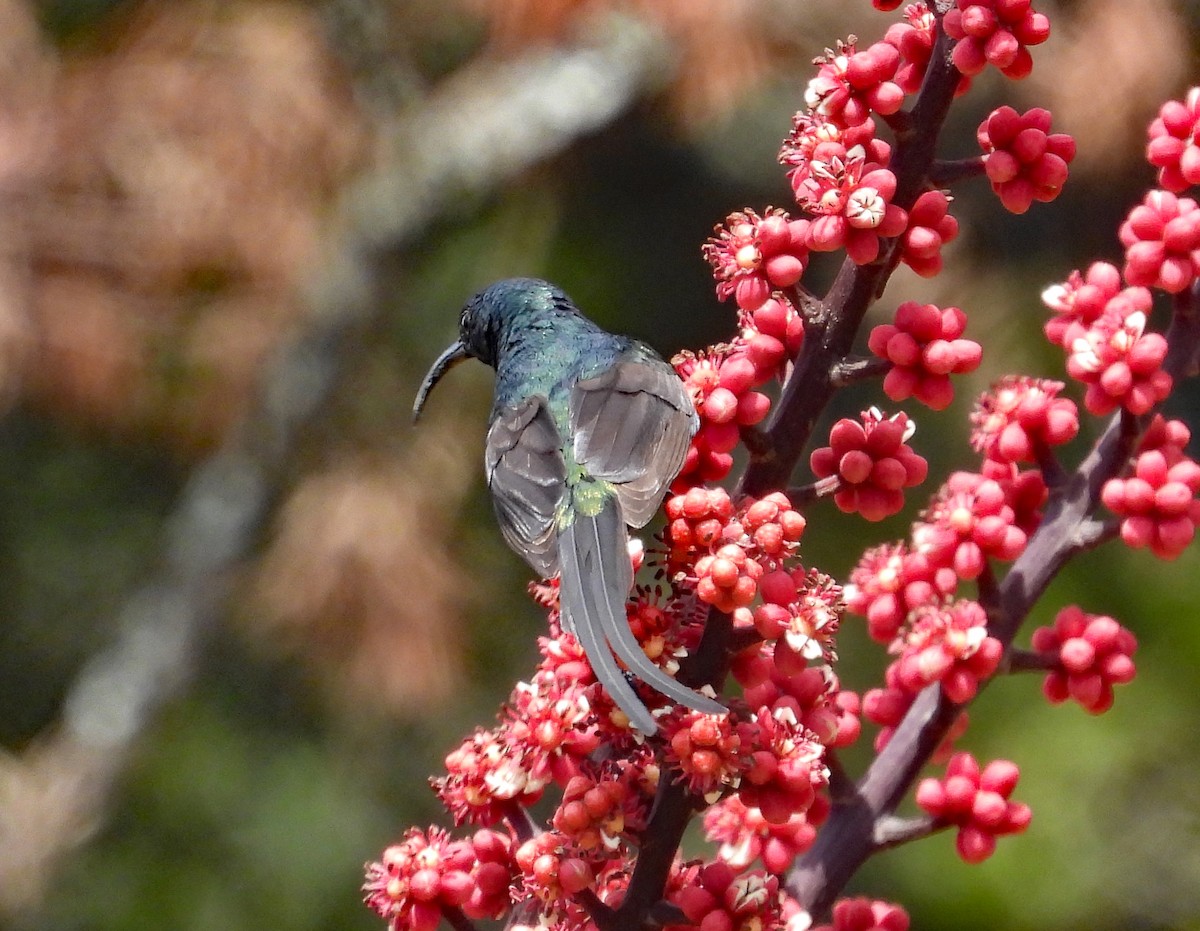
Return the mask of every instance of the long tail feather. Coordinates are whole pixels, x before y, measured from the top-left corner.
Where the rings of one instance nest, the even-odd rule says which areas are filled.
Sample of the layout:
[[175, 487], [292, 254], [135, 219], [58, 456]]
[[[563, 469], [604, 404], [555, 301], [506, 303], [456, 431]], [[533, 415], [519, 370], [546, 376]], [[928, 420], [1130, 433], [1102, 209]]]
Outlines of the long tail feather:
[[[632, 582], [632, 570], [627, 556], [625, 523], [615, 500], [610, 502], [594, 517], [577, 515], [571, 526], [560, 534], [560, 561], [567, 548], [571, 550], [570, 561], [579, 569], [581, 600], [573, 619], [577, 628], [585, 623], [599, 633], [602, 644], [606, 641], [630, 670], [645, 682], [675, 702], [708, 714], [723, 714], [727, 710], [721, 704], [684, 686], [649, 660], [628, 625], [625, 605]], [[567, 575], [566, 564], [563, 563], [564, 587]]]
[[584, 651], [597, 679], [617, 705], [638, 729], [648, 735], [657, 732], [657, 723], [624, 676], [604, 639], [602, 632], [587, 609], [583, 586], [586, 570], [580, 565], [578, 548], [570, 542], [573, 535], [570, 526], [559, 536], [560, 598], [566, 627], [575, 635]]

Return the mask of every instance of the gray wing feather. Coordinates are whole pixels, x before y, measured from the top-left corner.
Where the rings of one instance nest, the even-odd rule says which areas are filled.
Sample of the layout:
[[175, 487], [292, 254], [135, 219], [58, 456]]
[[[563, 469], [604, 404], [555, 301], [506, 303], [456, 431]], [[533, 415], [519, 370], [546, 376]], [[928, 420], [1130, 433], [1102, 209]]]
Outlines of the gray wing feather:
[[[634, 579], [625, 544], [627, 538], [623, 518], [615, 502], [611, 502], [594, 517], [577, 515], [571, 525], [560, 533], [560, 560], [563, 566], [562, 593], [565, 611], [570, 617], [578, 634], [585, 627], [600, 634], [601, 645], [606, 641], [630, 670], [646, 683], [675, 702], [708, 714], [723, 714], [726, 710], [721, 704], [687, 688], [649, 660], [628, 625], [625, 604]], [[579, 591], [575, 593], [574, 574], [568, 568], [579, 570]]]
[[697, 429], [698, 417], [681, 381], [667, 364], [658, 359], [634, 358], [615, 364], [596, 377], [580, 381], [571, 392], [571, 416], [575, 458], [591, 475], [614, 483], [626, 522], [638, 528], [652, 518], [667, 488], [683, 464], [690, 439]]
[[559, 434], [542, 398], [535, 395], [516, 406], [500, 412], [489, 429], [485, 453], [486, 475], [499, 525], [506, 542], [543, 577], [551, 577], [558, 569], [555, 541], [555, 513], [565, 488], [566, 472]]

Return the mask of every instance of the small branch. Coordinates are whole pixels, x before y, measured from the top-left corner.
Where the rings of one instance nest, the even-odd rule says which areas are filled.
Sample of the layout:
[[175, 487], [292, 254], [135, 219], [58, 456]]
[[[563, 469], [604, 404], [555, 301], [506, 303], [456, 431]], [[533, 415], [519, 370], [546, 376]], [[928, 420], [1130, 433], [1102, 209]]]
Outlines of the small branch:
[[542, 830], [525, 807], [514, 801], [507, 805], [504, 815], [505, 819], [509, 824], [521, 844], [540, 835]]
[[731, 655], [736, 655], [749, 648], [762, 642], [764, 638], [754, 627], [739, 628], [733, 630], [730, 635], [729, 648]]
[[830, 796], [835, 803], [848, 801], [856, 795], [857, 791], [854, 781], [846, 771], [839, 757], [833, 749], [827, 749], [825, 756], [825, 763], [830, 772], [829, 783]]
[[602, 902], [594, 890], [586, 887], [574, 896], [575, 900], [584, 908], [597, 927], [606, 930], [619, 928], [615, 923], [616, 913], [614, 909]]
[[883, 122], [893, 130], [897, 137], [910, 130], [913, 122], [911, 113], [904, 110], [900, 110], [892, 114], [879, 115]]
[[892, 363], [888, 360], [875, 357], [858, 357], [851, 359], [846, 359], [833, 365], [830, 377], [833, 388], [842, 388], [863, 381], [884, 376], [892, 367]]
[[933, 163], [929, 173], [929, 181], [936, 188], [943, 188], [958, 182], [983, 175], [985, 171], [985, 160], [981, 155], [970, 158], [957, 160], [938, 160]]
[[[639, 929], [661, 900], [668, 876], [685, 829], [692, 815], [693, 801], [685, 786], [673, 782], [671, 770], [664, 770], [661, 776], [649, 824], [642, 834], [638, 857], [623, 901], [614, 916], [614, 926], [623, 929]], [[705, 641], [714, 625], [711, 617], [705, 632]], [[718, 619], [717, 624], [728, 627], [728, 616], [718, 615], [725, 618], [724, 624]]]
[[809, 325], [824, 327], [827, 310], [825, 303], [801, 284], [784, 289], [784, 293], [799, 311]]
[[765, 431], [753, 426], [742, 426], [738, 429], [741, 441], [750, 454], [752, 460], [765, 460], [774, 455], [774, 445], [770, 437]]
[[660, 901], [651, 908], [649, 917], [652, 922], [660, 926], [673, 925], [687, 925], [687, 917], [680, 908], [672, 903], [664, 901]]
[[995, 610], [997, 610], [999, 601], [999, 590], [993, 567], [990, 561], [985, 561], [983, 570], [976, 581], [977, 593], [977, 600], [984, 608], [990, 618]]
[[448, 924], [457, 931], [477, 931], [477, 927], [474, 922], [465, 915], [458, 907], [448, 906], [442, 907], [442, 913]]
[[1065, 485], [1069, 477], [1050, 446], [1044, 442], [1039, 440], [1035, 446], [1035, 455], [1038, 466], [1048, 489], [1053, 490]]
[[1077, 553], [1093, 549], [1102, 544], [1116, 538], [1119, 534], [1121, 520], [1113, 516], [1102, 520], [1093, 518], [1082, 522], [1076, 532], [1074, 542]]
[[1052, 653], [1028, 650], [1022, 648], [1012, 647], [1009, 652], [1001, 668], [1002, 671], [1013, 673], [1031, 671], [1045, 671], [1058, 668], [1060, 664], [1058, 655]]
[[837, 476], [830, 476], [803, 486], [794, 486], [787, 489], [785, 493], [793, 505], [799, 509], [815, 500], [832, 495], [841, 487], [841, 479]]
[[873, 837], [875, 851], [890, 849], [928, 836], [948, 826], [946, 822], [928, 815], [909, 818], [902, 818], [889, 815], [879, 819], [875, 826]]

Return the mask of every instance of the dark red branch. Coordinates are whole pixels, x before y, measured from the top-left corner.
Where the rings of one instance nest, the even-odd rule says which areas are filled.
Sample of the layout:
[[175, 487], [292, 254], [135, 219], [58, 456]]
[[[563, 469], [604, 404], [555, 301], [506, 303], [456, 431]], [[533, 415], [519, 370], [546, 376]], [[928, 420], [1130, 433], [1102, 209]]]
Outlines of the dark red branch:
[[[884, 241], [878, 260], [862, 267], [846, 260], [822, 303], [806, 299], [801, 304], [808, 322], [805, 342], [765, 432], [771, 443], [766, 453], [751, 460], [738, 485], [737, 493], [760, 496], [789, 486], [792, 473], [809, 443], [815, 424], [835, 391], [832, 372], [849, 353], [868, 308], [881, 292], [900, 258], [895, 241]], [[940, 36], [925, 81], [904, 128], [899, 131], [890, 169], [897, 175], [896, 203], [907, 210], [927, 187], [927, 177], [934, 160], [935, 144], [960, 77], [949, 61], [949, 42]], [[625, 899], [616, 915], [619, 928], [640, 929], [661, 897], [675, 853], [695, 806], [685, 787], [672, 783], [665, 771]], [[681, 679], [690, 684], [708, 683], [720, 692], [729, 669], [732, 624], [728, 615], [710, 609], [702, 640], [681, 671]], [[947, 726], [958, 713], [954, 707], [938, 708], [936, 689], [916, 703], [935, 703], [929, 714], [947, 717]], [[870, 837], [876, 818], [869, 809], [861, 809], [862, 828]], [[849, 805], [843, 811], [860, 812], [857, 806]], [[797, 292], [798, 301], [808, 295]], [[817, 837], [820, 846], [824, 828]], [[903, 724], [893, 744], [904, 730]]]
[[902, 818], [891, 816], [883, 818], [877, 823], [874, 838], [875, 851], [890, 849], [928, 836], [948, 826], [945, 821], [927, 815], [918, 817]]
[[835, 365], [831, 374], [831, 382], [834, 388], [841, 388], [862, 381], [884, 376], [891, 369], [892, 363], [886, 359], [861, 357], [853, 359], [847, 359]]
[[618, 929], [620, 925], [614, 924], [616, 912], [602, 901], [594, 890], [586, 888], [576, 894], [575, 900], [584, 907], [592, 921], [602, 931], [609, 931], [609, 929]]
[[504, 816], [521, 844], [537, 836], [543, 832], [525, 807], [516, 802], [511, 802], [507, 807]]
[[447, 906], [443, 908], [442, 913], [448, 924], [457, 931], [477, 931], [477, 927], [472, 920], [467, 917], [459, 908]]
[[827, 497], [835, 493], [841, 486], [841, 476], [833, 475], [806, 485], [788, 488], [785, 493], [795, 508], [802, 510], [808, 504], [823, 497]]
[[980, 176], [985, 173], [985, 162], [982, 156], [976, 156], [971, 158], [949, 161], [936, 161], [931, 168], [929, 177], [932, 186], [939, 188], [948, 187], [956, 182]]
[[1012, 648], [1000, 670], [1005, 672], [1045, 671], [1058, 668], [1060, 664], [1058, 655], [1053, 653], [1033, 651], [1017, 648]]
[[[848, 880], [875, 850], [875, 830], [910, 790], [917, 775], [949, 731], [961, 708], [947, 701], [936, 685], [923, 690], [885, 748], [880, 752], [858, 784], [857, 794], [848, 802], [836, 802], [813, 847], [796, 864], [786, 883], [789, 890], [815, 917], [825, 914]], [[1091, 518], [1104, 481], [1122, 472], [1149, 417], [1137, 418], [1124, 413], [1113, 416], [1101, 437], [1067, 482], [1053, 492], [1039, 527], [998, 588], [989, 609], [989, 631], [1007, 647], [1050, 582], [1070, 558], [1099, 539], [1095, 528], [1108, 526]], [[1176, 378], [1194, 369], [1200, 354], [1200, 322], [1193, 290], [1193, 301], [1178, 304], [1167, 338], [1170, 347], [1164, 367]]]

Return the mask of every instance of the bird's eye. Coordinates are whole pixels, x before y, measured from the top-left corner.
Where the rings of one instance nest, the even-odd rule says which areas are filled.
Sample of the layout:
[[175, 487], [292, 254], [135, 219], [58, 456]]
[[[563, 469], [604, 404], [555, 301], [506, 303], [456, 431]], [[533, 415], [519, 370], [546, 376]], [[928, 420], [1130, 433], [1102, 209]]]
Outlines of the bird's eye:
[[468, 312], [465, 308], [460, 315], [459, 324], [460, 330], [465, 330], [467, 323], [468, 316]]

